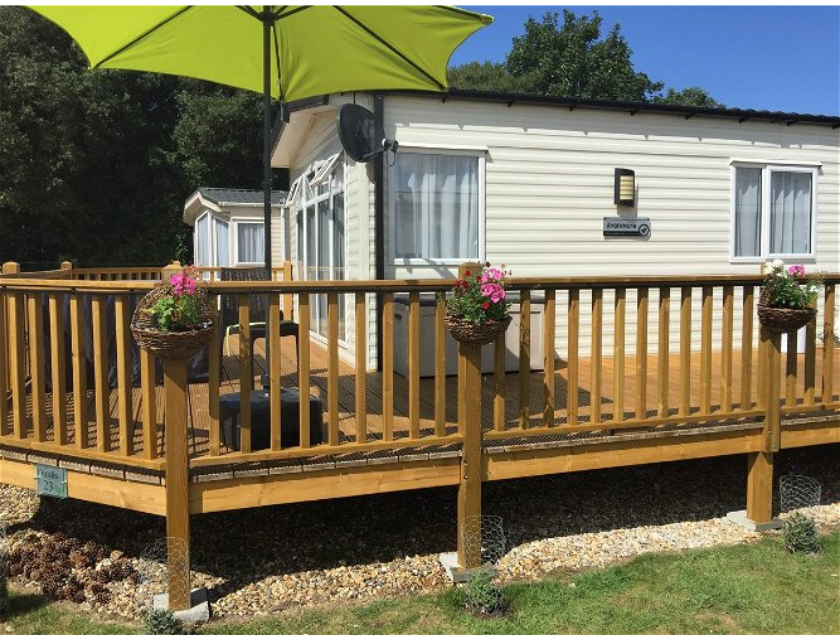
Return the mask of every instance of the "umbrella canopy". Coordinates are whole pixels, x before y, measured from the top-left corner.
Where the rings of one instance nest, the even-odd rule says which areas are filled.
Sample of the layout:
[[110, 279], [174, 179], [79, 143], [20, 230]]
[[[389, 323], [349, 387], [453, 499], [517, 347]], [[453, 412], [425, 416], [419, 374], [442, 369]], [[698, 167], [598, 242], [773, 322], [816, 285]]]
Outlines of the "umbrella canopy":
[[[491, 17], [453, 7], [433, 6], [285, 6], [281, 7], [215, 6], [47, 6], [31, 8], [64, 28], [82, 48], [92, 68], [117, 68], [187, 76], [263, 93], [265, 70], [270, 78], [270, 96], [287, 102], [329, 93], [370, 90], [407, 89], [442, 91], [447, 88], [446, 67], [452, 52], [471, 34], [493, 21]], [[264, 32], [268, 29], [270, 69], [265, 69]]]

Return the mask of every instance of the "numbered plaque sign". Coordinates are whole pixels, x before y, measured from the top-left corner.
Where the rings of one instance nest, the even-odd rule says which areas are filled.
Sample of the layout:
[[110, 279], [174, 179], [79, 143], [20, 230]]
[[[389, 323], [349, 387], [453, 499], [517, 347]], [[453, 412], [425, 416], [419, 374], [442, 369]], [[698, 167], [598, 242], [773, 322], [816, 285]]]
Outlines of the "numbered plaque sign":
[[67, 498], [67, 470], [61, 468], [38, 464], [36, 466], [36, 489], [39, 494], [60, 498]]

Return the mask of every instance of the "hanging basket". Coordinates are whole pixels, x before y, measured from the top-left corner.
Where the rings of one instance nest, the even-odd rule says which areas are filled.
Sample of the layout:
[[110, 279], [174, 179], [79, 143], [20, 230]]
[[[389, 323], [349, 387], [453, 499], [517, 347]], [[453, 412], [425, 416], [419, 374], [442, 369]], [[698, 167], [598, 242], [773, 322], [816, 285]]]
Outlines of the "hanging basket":
[[461, 343], [479, 346], [494, 342], [500, 335], [504, 334], [511, 322], [511, 316], [507, 316], [501, 320], [495, 321], [489, 321], [483, 324], [475, 324], [462, 319], [453, 317], [447, 314], [445, 318], [445, 323], [455, 340]]
[[791, 309], [792, 308], [774, 307], [759, 303], [758, 308], [758, 315], [761, 325], [772, 332], [781, 334], [796, 331], [805, 326], [816, 317], [817, 310], [813, 308]]
[[180, 331], [163, 331], [157, 325], [153, 317], [145, 312], [153, 307], [162, 298], [172, 295], [172, 286], [166, 285], [153, 290], [141, 299], [132, 317], [131, 329], [133, 337], [140, 347], [149, 350], [158, 358], [173, 360], [187, 359], [197, 353], [209, 342], [216, 319], [216, 312], [206, 296], [199, 296], [199, 316], [200, 326], [195, 329]]

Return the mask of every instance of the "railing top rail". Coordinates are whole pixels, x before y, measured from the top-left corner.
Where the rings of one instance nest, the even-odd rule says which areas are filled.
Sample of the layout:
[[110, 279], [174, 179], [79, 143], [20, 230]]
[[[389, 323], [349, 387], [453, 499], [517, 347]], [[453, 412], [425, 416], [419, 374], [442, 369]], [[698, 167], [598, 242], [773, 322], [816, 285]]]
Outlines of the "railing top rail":
[[[376, 293], [429, 292], [448, 291], [453, 285], [454, 279], [418, 279], [414, 280], [280, 281], [225, 281], [204, 283], [210, 294], [237, 293]], [[508, 281], [508, 288], [513, 290], [633, 288], [725, 286], [756, 286], [762, 284], [763, 276], [727, 275], [703, 275], [699, 276], [620, 276], [584, 277], [541, 277], [513, 278]], [[0, 277], [0, 289], [11, 291], [70, 292], [104, 294], [111, 293], [136, 293], [145, 292], [157, 287], [160, 281], [101, 281], [62, 279], [33, 278], [27, 273], [5, 280]], [[840, 274], [823, 274], [826, 285], [840, 283]]]

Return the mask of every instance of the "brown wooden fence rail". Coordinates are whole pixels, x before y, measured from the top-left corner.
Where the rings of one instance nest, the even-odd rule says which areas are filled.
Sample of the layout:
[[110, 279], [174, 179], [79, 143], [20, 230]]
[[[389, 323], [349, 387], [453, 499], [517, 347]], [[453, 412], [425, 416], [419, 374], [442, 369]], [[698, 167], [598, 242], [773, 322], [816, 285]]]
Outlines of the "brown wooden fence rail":
[[[520, 298], [518, 376], [505, 373], [505, 337], [492, 346], [495, 371], [483, 377], [483, 412], [478, 414], [486, 443], [547, 436], [613, 435], [632, 430], [760, 419], [776, 408], [768, 399], [779, 384], [780, 415], [816, 413], [840, 409], [834, 378], [834, 341], [820, 338], [833, 333], [837, 276], [829, 276], [817, 324], [808, 329], [804, 354], [797, 356], [795, 333], [783, 362], [778, 343], [758, 329], [755, 311], [758, 276], [707, 278], [519, 278], [509, 284]], [[443, 302], [436, 303], [434, 345], [420, 343], [421, 296], [448, 290], [451, 281], [419, 281], [263, 282], [209, 282], [210, 294], [236, 296], [242, 328], [233, 367], [238, 369], [238, 392], [249, 393], [256, 385], [248, 321], [251, 296], [271, 293], [268, 318], [272, 360], [264, 366], [270, 380], [270, 447], [262, 451], [252, 449], [252, 419], [247, 402], [241, 415], [241, 450], [233, 451], [222, 444], [220, 394], [225, 384], [221, 336], [215, 336], [209, 354], [209, 383], [205, 388], [206, 404], [191, 402], [192, 420], [206, 425], [206, 445], [192, 450], [193, 467], [458, 444], [464, 435], [464, 358], [460, 359], [458, 387], [447, 387]], [[165, 466], [158, 427], [162, 420], [151, 355], [139, 352], [140, 386], [132, 385], [133, 347], [129, 327], [131, 307], [156, 282], [135, 280], [69, 280], [17, 274], [10, 273], [0, 281], [1, 381], [10, 394], [0, 394], [0, 441], [41, 450], [74, 449], [74, 455], [157, 468]], [[280, 387], [290, 383], [302, 389], [322, 389], [325, 435], [321, 443], [310, 441], [308, 402], [299, 403], [299, 446], [281, 447]], [[280, 310], [291, 306], [293, 297], [302, 336], [310, 335], [310, 310], [318, 297], [325, 310], [326, 339], [320, 343], [302, 338], [298, 355], [280, 337]], [[372, 376], [365, 362], [368, 309], [378, 294], [382, 301], [383, 373]], [[408, 376], [394, 374], [394, 295], [408, 295], [408, 346]], [[339, 304], [355, 314], [355, 369], [339, 359]], [[531, 304], [541, 300], [544, 359], [541, 373], [531, 371]], [[434, 379], [420, 381], [420, 348], [435, 351]], [[109, 380], [108, 328], [112, 327], [117, 379]], [[83, 317], [86, 296], [90, 297], [90, 336]], [[295, 361], [293, 374], [282, 371], [282, 361]], [[69, 327], [70, 350], [63, 345], [65, 321]], [[84, 344], [91, 344], [92, 362], [85, 360]], [[785, 383], [765, 374], [779, 370]], [[457, 404], [457, 417], [447, 413]]]

